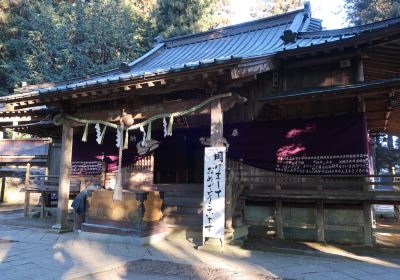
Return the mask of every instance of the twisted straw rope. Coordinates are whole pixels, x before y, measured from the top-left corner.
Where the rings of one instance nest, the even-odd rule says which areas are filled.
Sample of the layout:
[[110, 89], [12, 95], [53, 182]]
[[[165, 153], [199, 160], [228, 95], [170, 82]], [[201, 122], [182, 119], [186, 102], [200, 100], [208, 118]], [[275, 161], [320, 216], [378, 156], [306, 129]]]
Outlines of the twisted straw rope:
[[[131, 126], [122, 128], [125, 130], [132, 130], [137, 129], [146, 125], [158, 119], [181, 116], [195, 112], [209, 103], [215, 100], [224, 98], [232, 96], [231, 92], [214, 96], [207, 99], [195, 106], [185, 110], [172, 113], [163, 113], [153, 116], [148, 119], [137, 124]], [[53, 119], [53, 123], [57, 126], [62, 125], [64, 119], [65, 119], [85, 124], [96, 124], [98, 123], [116, 129], [121, 129], [121, 125], [116, 124], [102, 120], [95, 120], [79, 118], [68, 114], [58, 114]]]

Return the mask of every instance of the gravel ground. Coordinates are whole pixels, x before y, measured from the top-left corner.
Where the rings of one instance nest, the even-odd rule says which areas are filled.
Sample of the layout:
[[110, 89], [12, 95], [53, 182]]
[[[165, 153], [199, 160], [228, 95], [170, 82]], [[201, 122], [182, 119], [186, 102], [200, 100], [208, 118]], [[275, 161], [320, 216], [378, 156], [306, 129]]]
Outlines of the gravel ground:
[[142, 259], [144, 260], [141, 260], [129, 262], [125, 265], [116, 269], [89, 275], [75, 279], [84, 280], [92, 279], [101, 280], [127, 279], [144, 280], [154, 280], [158, 279], [163, 280], [171, 280], [175, 279], [184, 280], [246, 280], [265, 280], [282, 279], [259, 274], [251, 273], [243, 271], [232, 271], [224, 269], [219, 269], [202, 266], [195, 267], [195, 266], [164, 261]]

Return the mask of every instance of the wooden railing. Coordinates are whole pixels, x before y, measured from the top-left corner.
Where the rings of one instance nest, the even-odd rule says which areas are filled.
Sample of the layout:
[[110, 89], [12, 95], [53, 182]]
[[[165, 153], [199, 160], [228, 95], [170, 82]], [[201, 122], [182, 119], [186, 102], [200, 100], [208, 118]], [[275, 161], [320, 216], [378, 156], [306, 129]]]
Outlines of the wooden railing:
[[290, 175], [283, 175], [279, 174], [274, 176], [254, 176], [242, 175], [242, 182], [245, 187], [244, 194], [250, 198], [268, 198], [315, 199], [356, 200], [391, 204], [400, 202], [400, 175], [340, 175], [336, 176]]
[[[40, 216], [42, 219], [45, 215], [45, 208], [48, 203], [47, 201], [49, 194], [57, 194], [59, 190], [59, 176], [49, 175], [30, 175], [28, 167], [27, 169], [25, 179], [25, 185], [24, 192], [25, 190], [24, 211], [24, 216], [28, 216], [30, 199], [30, 193], [40, 193], [41, 207]], [[74, 196], [80, 193], [81, 187], [81, 181], [71, 181], [70, 186], [70, 195]]]

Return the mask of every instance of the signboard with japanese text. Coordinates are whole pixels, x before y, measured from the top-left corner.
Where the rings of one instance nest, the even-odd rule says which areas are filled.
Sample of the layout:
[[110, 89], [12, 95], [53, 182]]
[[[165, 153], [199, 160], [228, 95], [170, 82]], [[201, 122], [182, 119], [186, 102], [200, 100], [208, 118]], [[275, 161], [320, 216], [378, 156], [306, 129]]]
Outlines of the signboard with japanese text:
[[369, 159], [368, 154], [363, 154], [346, 154], [332, 155], [310, 156], [294, 156], [278, 157], [275, 170], [279, 172], [302, 174], [333, 174], [337, 175], [346, 174], [366, 174], [369, 169]]
[[226, 155], [226, 147], [205, 147], [204, 170], [204, 187], [203, 210], [203, 238], [207, 237], [224, 238], [225, 218], [225, 177]]
[[102, 161], [73, 161], [71, 165], [71, 175], [98, 175], [102, 173], [104, 164]]

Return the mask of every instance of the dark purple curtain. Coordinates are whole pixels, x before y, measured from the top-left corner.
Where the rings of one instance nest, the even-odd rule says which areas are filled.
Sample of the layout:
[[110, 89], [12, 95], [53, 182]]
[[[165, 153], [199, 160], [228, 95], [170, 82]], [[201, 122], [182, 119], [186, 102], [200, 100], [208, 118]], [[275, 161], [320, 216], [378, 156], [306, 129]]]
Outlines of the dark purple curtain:
[[[259, 122], [224, 124], [224, 135], [230, 145], [227, 156], [233, 159], [243, 159], [244, 163], [260, 168], [272, 171], [299, 174], [368, 174], [368, 136], [364, 113], [355, 113], [341, 116]], [[87, 143], [81, 141], [81, 133], [74, 135], [73, 161], [84, 161], [103, 160], [108, 163], [108, 171], [116, 170], [118, 162], [118, 149], [115, 145], [116, 141], [116, 133], [114, 129], [109, 129], [102, 145], [98, 145], [95, 139], [94, 127], [89, 135]], [[138, 130], [130, 134], [129, 149], [124, 150], [123, 165], [128, 165], [137, 160], [136, 143], [142, 139], [142, 135]], [[209, 127], [200, 128], [174, 129], [173, 135], [184, 134], [196, 145], [201, 145], [197, 140], [200, 136], [209, 137]], [[153, 138], [160, 141], [162, 146], [163, 139], [162, 131], [153, 131]]]
[[243, 159], [244, 163], [263, 169], [280, 172], [302, 174], [368, 174], [368, 136], [364, 113], [355, 113], [341, 116], [261, 122], [233, 124], [227, 124], [224, 128], [224, 135], [230, 145], [228, 153], [229, 157], [235, 159]]

